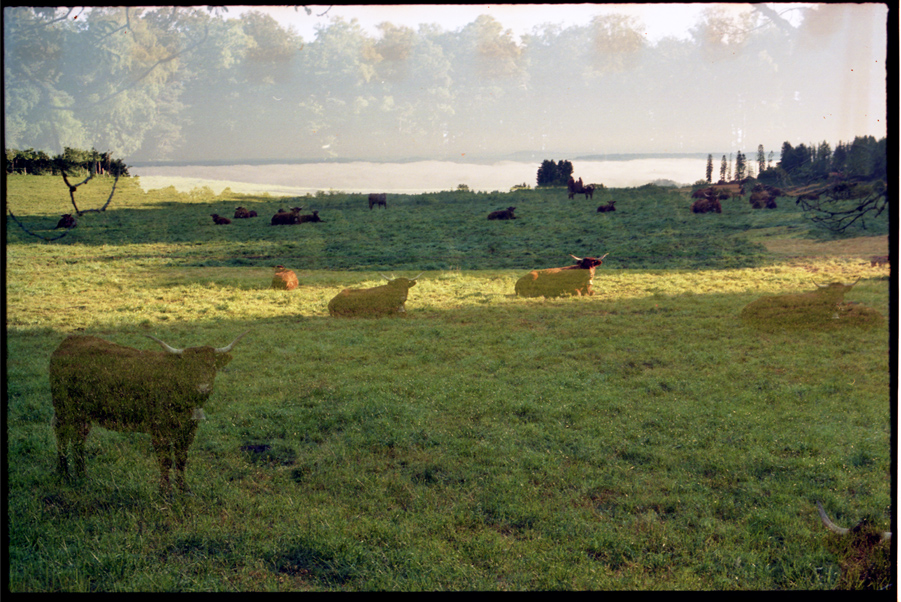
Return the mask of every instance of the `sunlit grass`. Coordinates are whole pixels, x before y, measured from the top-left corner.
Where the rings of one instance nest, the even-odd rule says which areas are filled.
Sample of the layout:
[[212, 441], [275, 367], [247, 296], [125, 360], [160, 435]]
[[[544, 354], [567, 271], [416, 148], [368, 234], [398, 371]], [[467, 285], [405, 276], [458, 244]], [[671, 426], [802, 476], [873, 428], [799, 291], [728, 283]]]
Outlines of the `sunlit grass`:
[[[845, 297], [889, 316], [888, 268], [871, 268], [864, 256], [843, 254], [807, 255], [772, 256], [756, 247], [734, 245], [735, 257], [710, 256], [716, 267], [636, 267], [610, 261], [597, 270], [593, 298], [523, 299], [512, 295], [516, 279], [542, 261], [537, 242], [525, 266], [484, 268], [493, 240], [437, 237], [428, 202], [415, 220], [438, 247], [471, 248], [481, 269], [456, 268], [427, 269], [410, 293], [405, 319], [330, 319], [325, 305], [342, 289], [383, 283], [380, 273], [414, 277], [430, 259], [387, 260], [379, 249], [356, 253], [353, 261], [379, 257], [352, 270], [308, 267], [333, 261], [340, 241], [322, 235], [320, 255], [253, 258], [270, 248], [289, 249], [310, 230], [273, 231], [263, 222], [224, 232], [202, 220], [210, 203], [250, 205], [245, 199], [206, 199], [201, 191], [195, 199], [159, 197], [182, 221], [166, 218], [157, 203], [141, 197], [148, 213], [106, 236], [91, 225], [63, 244], [47, 244], [12, 233], [7, 247], [8, 495], [10, 589], [14, 591], [149, 591], [668, 589], [825, 589], [839, 583], [839, 568], [813, 504], [820, 499], [844, 526], [870, 515], [887, 527], [891, 510], [889, 327], [760, 331], [741, 322], [741, 309], [763, 295], [811, 291], [817, 282], [862, 280]], [[78, 486], [64, 486], [53, 476], [56, 459], [47, 368], [49, 355], [67, 333], [83, 333], [150, 350], [149, 333], [177, 346], [226, 343], [249, 327], [221, 374], [190, 454], [187, 477], [195, 496], [166, 500], [156, 495], [156, 465], [147, 436], [94, 429], [88, 441], [88, 478]], [[365, 219], [390, 249], [403, 249], [404, 231], [375, 228], [388, 215], [353, 214], [352, 199], [343, 197], [347, 227], [330, 231], [337, 238]], [[296, 270], [301, 286], [291, 292], [269, 289], [275, 262]], [[565, 265], [564, 230], [542, 243], [555, 246], [555, 265]], [[708, 232], [712, 240], [755, 236], [755, 232]], [[523, 241], [550, 235], [517, 223]], [[804, 222], [787, 214], [743, 218]], [[651, 238], [658, 221], [633, 234]], [[652, 191], [648, 204], [672, 202]], [[184, 221], [195, 202], [199, 218]]]

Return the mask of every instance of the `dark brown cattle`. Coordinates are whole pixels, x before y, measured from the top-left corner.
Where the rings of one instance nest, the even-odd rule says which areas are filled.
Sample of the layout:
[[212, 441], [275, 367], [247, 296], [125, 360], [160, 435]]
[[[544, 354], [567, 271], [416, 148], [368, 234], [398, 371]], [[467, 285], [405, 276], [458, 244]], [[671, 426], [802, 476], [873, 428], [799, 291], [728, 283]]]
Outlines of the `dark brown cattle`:
[[61, 218], [58, 222], [55, 229], [64, 228], [71, 228], [76, 227], [77, 224], [75, 218], [70, 214], [63, 214]]
[[509, 220], [516, 219], [514, 213], [515, 207], [509, 207], [505, 210], [500, 210], [492, 212], [488, 215], [488, 220]]
[[188, 451], [198, 427], [198, 420], [205, 418], [202, 407], [211, 395], [216, 372], [231, 361], [230, 350], [246, 332], [221, 349], [208, 346], [176, 349], [154, 337], [146, 335], [161, 345], [165, 351], [140, 350], [116, 344], [91, 336], [74, 335], [67, 337], [51, 355], [49, 373], [54, 413], [53, 424], [58, 446], [58, 472], [64, 479], [69, 479], [68, 450], [70, 443], [74, 451], [75, 474], [79, 476], [85, 474], [85, 443], [93, 423], [111, 430], [149, 433], [160, 467], [160, 493], [169, 493], [169, 474], [174, 462], [176, 484], [183, 490], [187, 490], [185, 475]]
[[312, 214], [304, 215], [298, 215], [298, 223], [319, 222], [323, 221], [318, 215], [318, 211], [313, 211]]
[[370, 193], [368, 199], [370, 211], [375, 206], [383, 207], [387, 209], [386, 193]]
[[408, 290], [417, 283], [418, 274], [414, 279], [400, 278], [391, 279], [382, 274], [383, 279], [389, 280], [387, 284], [375, 287], [363, 289], [344, 289], [329, 302], [328, 309], [331, 316], [336, 317], [372, 317], [405, 315], [405, 303], [408, 297]]
[[298, 279], [295, 273], [281, 265], [275, 266], [275, 271], [272, 282], [272, 288], [282, 290], [292, 290], [298, 287], [299, 283]]
[[245, 219], [255, 217], [257, 217], [257, 212], [252, 210], [248, 210], [243, 207], [239, 207], [235, 209], [234, 219]]
[[294, 207], [289, 211], [285, 211], [281, 209], [271, 218], [271, 225], [290, 225], [299, 223], [299, 213], [302, 207]]
[[581, 258], [571, 255], [577, 262], [575, 265], [558, 268], [553, 268], [533, 271], [520, 278], [515, 285], [515, 293], [520, 296], [529, 297], [589, 296], [593, 294], [592, 285], [596, 267], [601, 266], [608, 253], [599, 258], [587, 257]]
[[881, 530], [866, 518], [853, 527], [849, 528], [839, 527], [830, 520], [821, 503], [816, 501], [817, 510], [825, 527], [834, 534], [827, 542], [827, 549], [835, 555], [841, 569], [841, 575], [835, 589], [870, 589], [874, 590], [891, 588], [894, 564], [891, 549], [892, 532]]
[[883, 256], [873, 256], [871, 259], [871, 267], [874, 267], [886, 265], [890, 263], [888, 254]]
[[717, 198], [700, 198], [693, 203], [690, 210], [694, 213], [704, 213], [711, 212], [722, 213], [722, 208], [720, 202]]
[[615, 201], [611, 201], [604, 205], [597, 207], [597, 212], [611, 212], [616, 210], [615, 205]]
[[777, 205], [775, 201], [775, 198], [771, 192], [767, 190], [752, 192], [748, 201], [754, 209], [759, 209], [763, 208], [772, 209], [776, 209]]
[[210, 214], [213, 220], [216, 225], [224, 225], [231, 224], [231, 220], [227, 218], [220, 216], [216, 214]]

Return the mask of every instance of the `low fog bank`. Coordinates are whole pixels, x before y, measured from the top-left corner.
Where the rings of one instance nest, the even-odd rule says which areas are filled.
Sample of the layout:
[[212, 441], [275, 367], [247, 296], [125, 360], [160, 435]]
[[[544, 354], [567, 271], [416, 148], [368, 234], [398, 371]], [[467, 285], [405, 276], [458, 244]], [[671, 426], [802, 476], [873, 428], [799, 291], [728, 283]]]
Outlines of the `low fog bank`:
[[[208, 186], [217, 194], [226, 188], [240, 193], [251, 194], [267, 192], [274, 195], [300, 195], [326, 189], [354, 193], [383, 192], [412, 194], [456, 189], [461, 183], [476, 191], [507, 191], [513, 186], [525, 183], [534, 188], [539, 163], [503, 161], [488, 165], [470, 164], [436, 161], [418, 162], [392, 164], [365, 162], [298, 164], [208, 166], [154, 166], [129, 168], [133, 175], [140, 176], [141, 186], [146, 190], [172, 186], [181, 191], [189, 191], [195, 187]], [[639, 159], [624, 161], [573, 161], [575, 177], [587, 183], [599, 183], [611, 188], [634, 187], [661, 180], [669, 180], [684, 185], [705, 178], [706, 159], [676, 158], [672, 159]]]

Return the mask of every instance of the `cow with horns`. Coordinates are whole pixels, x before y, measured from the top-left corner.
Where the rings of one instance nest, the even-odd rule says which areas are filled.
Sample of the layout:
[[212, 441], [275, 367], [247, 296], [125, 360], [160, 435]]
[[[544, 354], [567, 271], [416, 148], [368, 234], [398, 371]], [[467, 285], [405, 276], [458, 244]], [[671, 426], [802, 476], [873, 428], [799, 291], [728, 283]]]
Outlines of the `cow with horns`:
[[299, 223], [301, 207], [293, 207], [290, 211], [286, 211], [280, 208], [277, 213], [271, 218], [271, 225], [291, 225]]
[[421, 273], [412, 279], [404, 278], [390, 278], [382, 274], [382, 278], [388, 281], [387, 284], [370, 288], [360, 289], [344, 289], [329, 302], [328, 307], [329, 314], [334, 317], [369, 317], [405, 315], [405, 303], [408, 297], [409, 289], [416, 284]]
[[169, 475], [174, 463], [176, 484], [183, 491], [187, 490], [185, 471], [189, 449], [198, 428], [198, 420], [205, 418], [202, 407], [211, 395], [216, 373], [231, 361], [230, 349], [248, 332], [244, 332], [223, 348], [206, 346], [177, 349], [150, 335], [146, 335], [162, 347], [163, 351], [140, 350], [120, 345], [92, 336], [73, 335], [66, 338], [50, 356], [49, 375], [54, 413], [53, 424], [58, 446], [58, 472], [64, 479], [69, 480], [68, 450], [71, 443], [74, 453], [74, 467], [77, 477], [85, 474], [85, 443], [93, 424], [112, 430], [148, 433], [160, 467], [159, 489], [164, 495], [170, 492]]
[[250, 218], [257, 217], [257, 212], [253, 210], [249, 210], [243, 207], [239, 207], [235, 209], [234, 218], [237, 219], [246, 219]]
[[527, 297], [548, 297], [593, 295], [592, 287], [595, 268], [602, 264], [608, 253], [598, 258], [590, 257], [580, 258], [570, 254], [577, 263], [571, 266], [538, 270], [534, 270], [519, 279], [515, 285], [515, 293], [520, 296]]

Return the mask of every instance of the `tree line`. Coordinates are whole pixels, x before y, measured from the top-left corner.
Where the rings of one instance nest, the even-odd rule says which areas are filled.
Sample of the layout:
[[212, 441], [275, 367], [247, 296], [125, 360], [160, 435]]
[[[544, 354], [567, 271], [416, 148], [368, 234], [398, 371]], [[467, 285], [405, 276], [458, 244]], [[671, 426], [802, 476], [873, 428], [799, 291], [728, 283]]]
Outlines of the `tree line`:
[[[805, 185], [831, 177], [846, 180], [887, 180], [887, 141], [885, 137], [878, 139], [872, 136], [857, 136], [851, 143], [839, 141], [834, 150], [828, 142], [806, 145], [802, 143], [796, 146], [787, 141], [782, 144], [779, 161], [773, 165], [772, 150], [767, 157], [763, 145], [758, 146], [756, 162], [750, 162], [741, 151], [737, 152], [733, 163], [732, 156], [722, 155], [719, 172], [720, 181], [740, 181], [751, 176], [766, 184], [780, 187]], [[708, 154], [705, 181], [709, 184], [713, 182], [714, 168], [713, 154]]]
[[[655, 148], [680, 148], [687, 139], [703, 149], [734, 127], [734, 111], [710, 112], [703, 123], [681, 103], [659, 101], [673, 96], [702, 106], [715, 83], [717, 104], [742, 107], [742, 118], [772, 136], [798, 124], [818, 127], [804, 110], [790, 103], [774, 105], [762, 99], [791, 98], [803, 77], [806, 95], [833, 98], [835, 85], [834, 53], [862, 52], [854, 41], [855, 5], [842, 5], [843, 26], [823, 32], [824, 6], [797, 9], [807, 16], [795, 27], [761, 4], [737, 15], [711, 5], [684, 38], [666, 38], [651, 45], [638, 18], [609, 13], [569, 27], [547, 23], [520, 37], [486, 14], [454, 32], [429, 23], [414, 28], [382, 22], [373, 36], [356, 21], [334, 18], [309, 41], [264, 13], [251, 11], [234, 20], [224, 7], [113, 7], [69, 8], [12, 6], [4, 8], [5, 144], [18, 148], [106, 148], [132, 162], [246, 158], [323, 160], [367, 156], [387, 160], [440, 154], [450, 159], [477, 149], [484, 154], [548, 148], [611, 153], [599, 137], [629, 136], [636, 122], [655, 129]], [[765, 90], [747, 84], [753, 79], [766, 78]]]
[[66, 147], [63, 152], [52, 156], [42, 150], [35, 150], [31, 148], [23, 150], [5, 148], [5, 171], [9, 174], [16, 173], [38, 175], [80, 175], [89, 173], [101, 175], [129, 176], [127, 165], [120, 159], [114, 158], [110, 152], [100, 152], [95, 149], [89, 151]]

